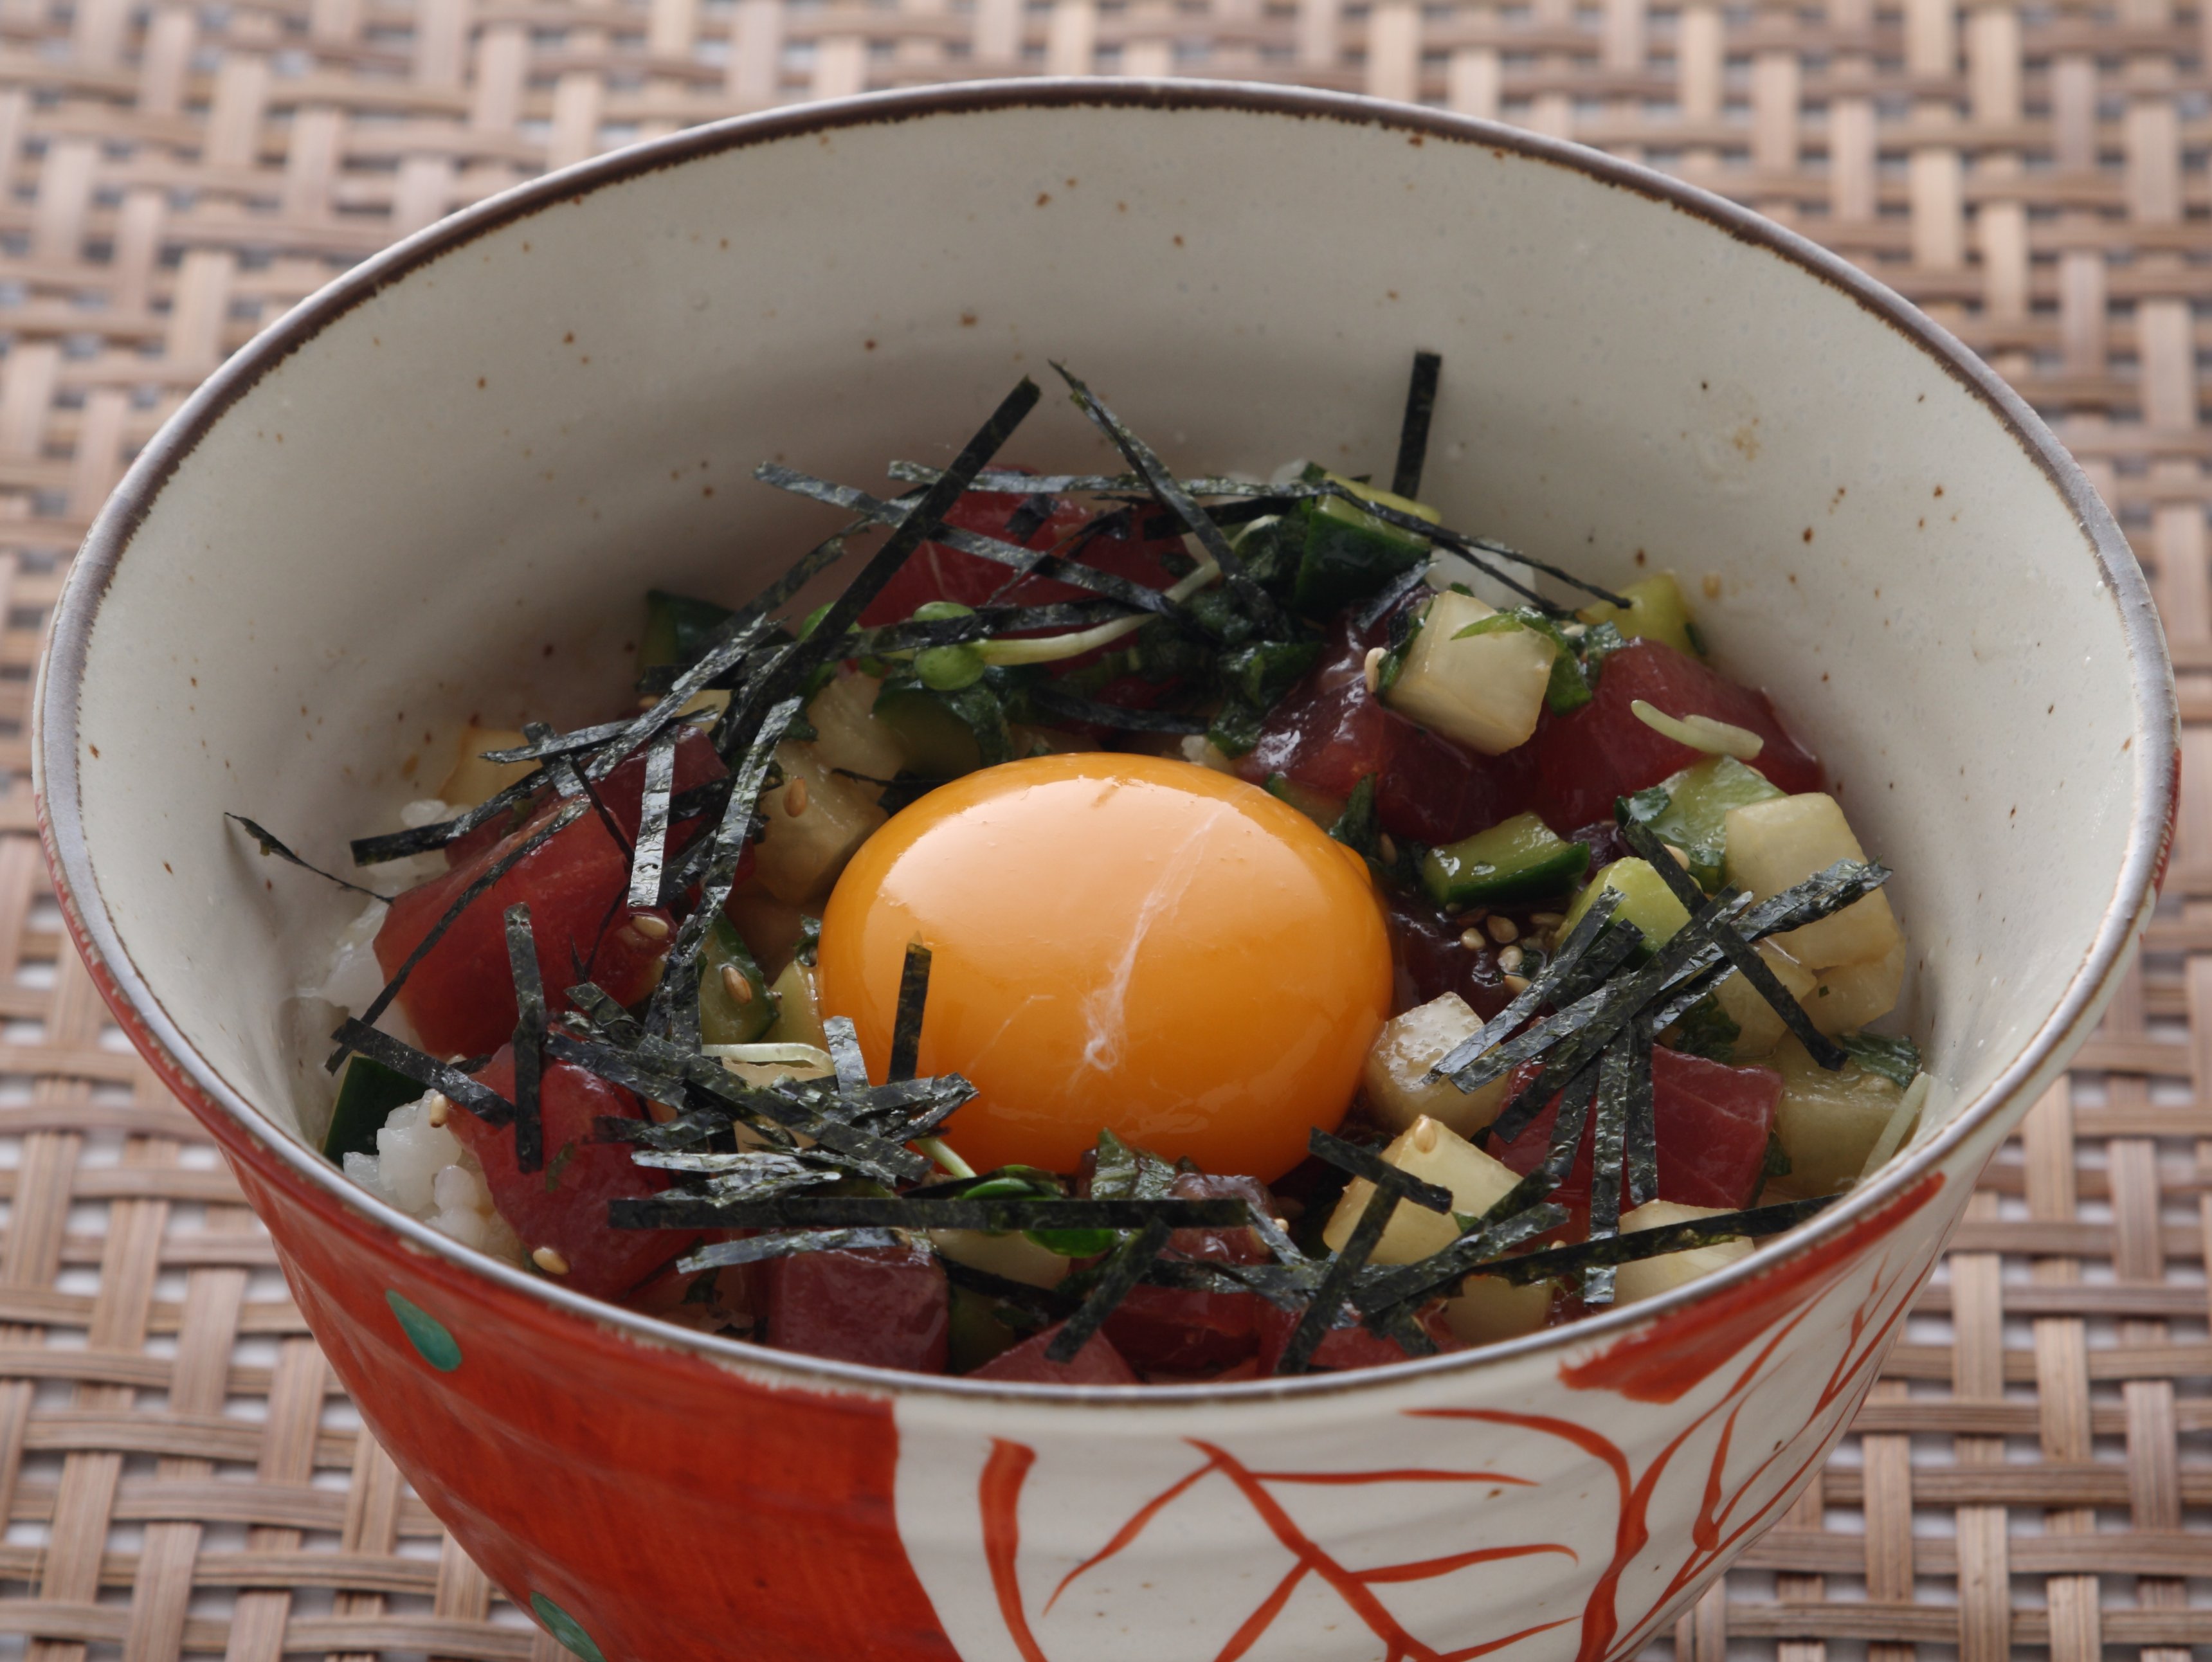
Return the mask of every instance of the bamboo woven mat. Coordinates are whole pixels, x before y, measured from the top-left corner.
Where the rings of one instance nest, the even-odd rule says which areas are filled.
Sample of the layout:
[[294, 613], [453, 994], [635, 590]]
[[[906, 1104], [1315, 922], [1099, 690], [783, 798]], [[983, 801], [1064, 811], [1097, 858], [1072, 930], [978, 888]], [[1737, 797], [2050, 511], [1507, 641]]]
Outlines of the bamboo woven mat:
[[534, 173], [646, 135], [784, 102], [988, 74], [1095, 72], [1287, 80], [1444, 104], [1636, 156], [1732, 195], [1824, 240], [1940, 316], [2044, 410], [2118, 512], [2154, 582], [2183, 676], [2186, 816], [2166, 907], [2100, 1034], [2004, 1151], [1851, 1436], [1808, 1497], [1680, 1623], [1680, 1657], [1993, 1659], [2044, 1649], [2069, 1662], [2112, 1649], [2164, 1662], [2212, 1647], [2212, 1356], [2205, 1267], [2212, 1248], [2212, 488], [2197, 359], [2212, 335], [2212, 4], [1844, 0], [1759, 7], [1643, 0], [0, 0], [0, 1653], [45, 1662], [307, 1654], [560, 1659], [443, 1537], [337, 1392], [216, 1151], [122, 1042], [64, 941], [27, 825], [28, 679], [69, 555], [133, 451], [217, 362], [295, 300], [393, 238]]

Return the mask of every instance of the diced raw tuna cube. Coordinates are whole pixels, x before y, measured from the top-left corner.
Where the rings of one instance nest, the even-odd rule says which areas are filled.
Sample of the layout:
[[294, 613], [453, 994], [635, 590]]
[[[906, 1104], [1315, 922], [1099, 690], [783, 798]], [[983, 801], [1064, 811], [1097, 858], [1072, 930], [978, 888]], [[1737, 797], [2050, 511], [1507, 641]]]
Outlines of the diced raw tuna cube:
[[1065, 1324], [1054, 1324], [991, 1360], [969, 1376], [975, 1379], [1068, 1385], [1131, 1385], [1139, 1383], [1139, 1376], [1103, 1333], [1093, 1336], [1068, 1363], [1048, 1360], [1044, 1352]]
[[769, 1261], [763, 1278], [766, 1344], [777, 1348], [854, 1363], [932, 1374], [944, 1371], [950, 1325], [949, 1290], [943, 1270], [928, 1248], [912, 1246], [802, 1253]]

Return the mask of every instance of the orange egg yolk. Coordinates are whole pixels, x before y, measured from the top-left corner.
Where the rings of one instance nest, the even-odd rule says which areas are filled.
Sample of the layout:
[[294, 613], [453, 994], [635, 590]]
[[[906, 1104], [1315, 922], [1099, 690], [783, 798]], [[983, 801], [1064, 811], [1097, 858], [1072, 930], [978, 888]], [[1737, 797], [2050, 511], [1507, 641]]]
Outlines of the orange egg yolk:
[[824, 1012], [852, 1018], [873, 1076], [884, 1075], [905, 949], [919, 940], [933, 953], [920, 1056], [923, 1073], [962, 1073], [979, 1091], [945, 1125], [945, 1140], [976, 1170], [1017, 1162], [1069, 1173], [1104, 1128], [1169, 1160], [1188, 1156], [1208, 1171], [1275, 1179], [1305, 1157], [1310, 1129], [1337, 1126], [1355, 1090], [1363, 1060], [1389, 1012], [1393, 970], [1382, 915], [1364, 863], [1295, 810], [1246, 782], [1177, 760], [1097, 751], [1041, 757], [987, 768], [934, 791], [890, 820], [863, 846], [838, 882], [824, 913], [817, 960]]

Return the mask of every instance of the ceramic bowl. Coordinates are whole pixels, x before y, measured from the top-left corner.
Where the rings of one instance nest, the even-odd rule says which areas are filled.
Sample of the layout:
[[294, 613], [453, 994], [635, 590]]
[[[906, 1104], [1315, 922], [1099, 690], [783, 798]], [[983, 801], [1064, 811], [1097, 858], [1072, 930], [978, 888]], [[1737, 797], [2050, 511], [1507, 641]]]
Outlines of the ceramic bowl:
[[[520, 188], [408, 240], [309, 300], [216, 374], [140, 457], [73, 567], [40, 688], [41, 824], [70, 925], [132, 1038], [225, 1147], [339, 1376], [410, 1482], [497, 1582], [586, 1658], [966, 1658], [967, 1661], [1625, 1656], [1781, 1512], [1842, 1432], [1989, 1156], [2094, 1022], [2151, 907], [2174, 803], [2175, 703], [2150, 599], [2117, 528], [2046, 429], [1948, 335], [1838, 259], [1724, 202], [1590, 152], [1432, 112], [1313, 94], [1189, 83], [1021, 82], [827, 104], [682, 133]], [[1020, 376], [1066, 360], [1182, 467], [1267, 469], [1290, 454], [1387, 470], [1409, 353], [1443, 354], [1427, 492], [1449, 517], [1609, 579], [1680, 568], [1723, 664], [1775, 691], [1879, 855], [1916, 952], [1911, 1016], [1943, 1088], [1907, 1154], [1815, 1222], [1683, 1294], [1492, 1350], [1357, 1375], [1120, 1393], [896, 1376], [694, 1336], [490, 1265], [367, 1198], [298, 1140], [318, 1059], [286, 1012], [351, 907], [313, 878], [263, 860], [221, 815], [245, 811], [335, 860], [349, 832], [384, 823], [468, 717], [593, 719], [626, 694], [626, 632], [648, 583], [736, 597], [818, 533], [819, 513], [748, 482], [766, 457], [869, 484], [890, 456], [939, 458]], [[1018, 459], [1046, 467], [1104, 459], [1080, 417], [1053, 398], [1019, 438]]]

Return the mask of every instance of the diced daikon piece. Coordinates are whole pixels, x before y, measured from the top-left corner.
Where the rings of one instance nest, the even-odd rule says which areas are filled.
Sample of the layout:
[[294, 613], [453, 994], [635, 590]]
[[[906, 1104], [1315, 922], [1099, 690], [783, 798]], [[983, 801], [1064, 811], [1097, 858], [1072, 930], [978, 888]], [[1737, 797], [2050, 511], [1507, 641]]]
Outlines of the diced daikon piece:
[[1461, 630], [1498, 615], [1493, 608], [1469, 596], [1447, 591], [1436, 596], [1383, 702], [1415, 721], [1487, 755], [1498, 755], [1525, 742], [1532, 735], [1541, 713], [1557, 646], [1548, 635], [1513, 624], [1461, 639]]
[[[875, 719], [872, 708], [883, 683], [874, 677], [852, 673], [837, 676], [818, 692], [807, 707], [806, 718], [817, 731], [816, 749], [825, 766], [861, 776], [849, 782], [860, 786], [864, 779], [893, 780], [905, 765], [905, 754], [890, 726]], [[865, 786], [873, 802], [881, 793], [881, 786]]]
[[[1715, 990], [1715, 997], [1723, 1013], [1735, 1023], [1740, 1032], [1731, 1048], [1735, 1062], [1766, 1055], [1787, 1032], [1784, 1018], [1739, 971], [1729, 974]], [[1758, 953], [1785, 989], [1810, 1008], [1817, 978], [1770, 941], [1758, 946]]]
[[859, 846], [888, 817], [875, 800], [880, 787], [857, 782], [832, 771], [812, 744], [786, 742], [775, 751], [786, 783], [761, 798], [769, 828], [758, 848], [757, 873], [764, 888], [779, 898], [797, 904], [824, 896]]
[[1813, 978], [1816, 985], [1811, 993], [1801, 996], [1817, 1028], [1828, 1034], [1856, 1031], [1887, 1015], [1898, 1004], [1905, 964], [1906, 945], [1901, 937], [1889, 953], [1877, 961], [1826, 967]]
[[[1864, 852], [1834, 798], [1824, 793], [1805, 793], [1754, 804], [1729, 811], [1726, 822], [1726, 866], [1729, 880], [1751, 892], [1755, 901], [1764, 901], [1843, 860], [1864, 861]], [[1904, 939], [1885, 893], [1877, 891], [1830, 917], [1775, 937], [1779, 944], [1808, 968], [1876, 961], [1888, 955]]]
[[[1423, 1117], [1413, 1123], [1382, 1151], [1382, 1159], [1417, 1178], [1451, 1192], [1455, 1213], [1474, 1216], [1485, 1212], [1520, 1180], [1516, 1174], [1432, 1118]], [[1382, 1265], [1408, 1263], [1431, 1254], [1457, 1240], [1460, 1232], [1452, 1215], [1434, 1213], [1409, 1201], [1400, 1202], [1370, 1261]], [[1340, 1251], [1349, 1238], [1374, 1188], [1366, 1180], [1355, 1178], [1349, 1183], [1323, 1234], [1330, 1250]]]
[[497, 763], [483, 760], [481, 751], [519, 748], [529, 742], [520, 731], [489, 729], [471, 725], [464, 730], [458, 743], [455, 762], [438, 792], [440, 799], [457, 808], [472, 807], [488, 800], [505, 786], [531, 772], [533, 765], [528, 762]]
[[769, 992], [777, 1002], [777, 1019], [763, 1036], [763, 1042], [797, 1043], [827, 1048], [815, 972], [794, 958], [783, 968], [772, 985]]
[[1856, 1179], [1899, 1106], [1902, 1092], [1893, 1082], [1852, 1062], [1833, 1073], [1819, 1066], [1794, 1038], [1784, 1040], [1768, 1062], [1782, 1074], [1783, 1086], [1776, 1113], [1776, 1132], [1790, 1162], [1790, 1173], [1776, 1181], [1792, 1193], [1806, 1196], [1835, 1193]]
[[1521, 1286], [1493, 1276], [1468, 1277], [1462, 1294], [1444, 1301], [1444, 1319], [1455, 1337], [1464, 1345], [1472, 1346], [1500, 1342], [1538, 1331], [1546, 1325], [1553, 1295], [1553, 1283], [1543, 1280]]
[[1423, 1083], [1423, 1077], [1456, 1045], [1479, 1030], [1482, 1022], [1458, 993], [1448, 992], [1389, 1022], [1367, 1055], [1362, 1081], [1371, 1117], [1389, 1131], [1404, 1131], [1426, 1114], [1462, 1137], [1470, 1137], [1496, 1118], [1510, 1082], [1504, 1077], [1472, 1093], [1463, 1093], [1447, 1078]]
[[[1614, 1302], [1619, 1306], [1650, 1299], [1721, 1269], [1750, 1254], [1754, 1244], [1747, 1239], [1738, 1237], [1620, 1265], [1616, 1272]], [[1623, 1215], [1620, 1230], [1625, 1234], [1719, 1215], [1722, 1209], [1705, 1208], [1655, 1200]]]
[[961, 1265], [1010, 1280], [1040, 1288], [1054, 1287], [1069, 1273], [1072, 1260], [1038, 1245], [1022, 1232], [995, 1233], [976, 1230], [940, 1229], [928, 1232], [933, 1243], [944, 1257]]

